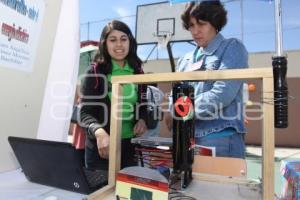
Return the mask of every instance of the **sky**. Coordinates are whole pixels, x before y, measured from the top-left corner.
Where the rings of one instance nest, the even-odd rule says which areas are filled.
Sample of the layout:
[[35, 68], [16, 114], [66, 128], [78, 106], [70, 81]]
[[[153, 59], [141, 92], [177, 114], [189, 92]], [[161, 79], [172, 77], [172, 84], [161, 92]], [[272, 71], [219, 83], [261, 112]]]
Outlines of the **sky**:
[[[225, 7], [228, 12], [228, 23], [221, 32], [226, 38], [233, 37], [242, 39], [241, 34], [243, 30], [243, 41], [249, 52], [266, 52], [275, 51], [275, 28], [274, 5], [274, 1], [250, 0], [243, 0], [243, 20], [241, 20], [241, 7], [240, 0], [223, 0]], [[143, 5], [158, 2], [162, 2], [162, 0], [80, 0], [80, 27], [81, 41], [90, 40], [98, 41], [103, 27], [112, 19], [118, 19], [128, 24], [135, 35], [136, 24], [136, 13], [137, 5]], [[282, 19], [283, 41], [283, 50], [300, 50], [300, 0], [282, 0]], [[144, 60], [150, 55], [149, 59], [167, 58], [167, 51], [163, 48], [156, 49], [150, 54], [155, 45], [139, 45], [138, 50], [138, 55]], [[188, 43], [174, 43], [172, 47], [174, 58], [179, 57], [183, 55], [196, 47]], [[243, 29], [241, 27], [243, 23]]]

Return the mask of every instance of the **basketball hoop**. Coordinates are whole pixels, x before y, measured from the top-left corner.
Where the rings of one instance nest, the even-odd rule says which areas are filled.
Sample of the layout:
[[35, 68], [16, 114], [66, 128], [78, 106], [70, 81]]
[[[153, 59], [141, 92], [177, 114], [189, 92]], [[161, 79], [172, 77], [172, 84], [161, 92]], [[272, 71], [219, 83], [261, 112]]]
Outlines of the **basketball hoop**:
[[154, 33], [153, 34], [153, 35], [156, 39], [158, 46], [158, 48], [167, 48], [167, 46], [172, 37], [172, 33], [170, 32], [165, 32], [162, 34], [161, 32], [160, 35], [158, 35]]

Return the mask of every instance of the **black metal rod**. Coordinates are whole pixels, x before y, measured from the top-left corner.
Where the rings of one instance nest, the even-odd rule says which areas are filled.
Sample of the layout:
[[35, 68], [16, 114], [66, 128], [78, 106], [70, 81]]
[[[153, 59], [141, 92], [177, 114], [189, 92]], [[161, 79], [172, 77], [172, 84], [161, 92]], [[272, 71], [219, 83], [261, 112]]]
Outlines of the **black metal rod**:
[[148, 63], [147, 62], [149, 58], [153, 52], [157, 47], [157, 45], [156, 43], [152, 49], [144, 62], [144, 63]]
[[175, 72], [175, 64], [172, 52], [172, 50], [170, 42], [168, 42], [167, 47], [167, 49], [168, 53], [171, 66], [171, 71], [174, 72]]
[[274, 81], [274, 107], [275, 123], [275, 127], [278, 128], [287, 128], [288, 126], [288, 87], [286, 79], [287, 69], [287, 61], [286, 57], [282, 56], [277, 56], [272, 58], [273, 71]]

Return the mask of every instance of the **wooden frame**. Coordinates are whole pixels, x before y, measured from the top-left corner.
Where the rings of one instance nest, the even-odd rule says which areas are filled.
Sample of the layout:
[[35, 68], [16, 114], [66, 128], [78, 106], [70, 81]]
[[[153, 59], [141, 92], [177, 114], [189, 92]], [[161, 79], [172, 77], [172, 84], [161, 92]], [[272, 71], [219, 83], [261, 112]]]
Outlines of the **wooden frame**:
[[[105, 199], [106, 196], [112, 196], [115, 185], [116, 175], [120, 168], [120, 148], [121, 138], [120, 133], [121, 125], [120, 115], [117, 111], [116, 105], [122, 106], [119, 97], [122, 90], [122, 85], [128, 83], [144, 84], [156, 82], [172, 82], [188, 80], [193, 81], [215, 80], [260, 79], [262, 80], [262, 99], [273, 99], [273, 73], [272, 68], [253, 68], [251, 69], [225, 70], [190, 72], [164, 73], [123, 76], [118, 76], [112, 77], [111, 123], [110, 134], [109, 171], [109, 180], [107, 186], [89, 195], [87, 199]], [[263, 103], [263, 112], [262, 157], [262, 172], [263, 200], [269, 200], [274, 199], [274, 132], [274, 106], [269, 103]], [[199, 177], [199, 179], [206, 180], [212, 180], [212, 178]]]

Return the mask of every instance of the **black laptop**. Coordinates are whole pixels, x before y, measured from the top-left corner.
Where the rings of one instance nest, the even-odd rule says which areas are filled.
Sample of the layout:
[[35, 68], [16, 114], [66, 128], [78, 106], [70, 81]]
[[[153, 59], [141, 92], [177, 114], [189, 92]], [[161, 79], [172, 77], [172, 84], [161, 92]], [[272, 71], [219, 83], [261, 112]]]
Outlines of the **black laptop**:
[[88, 194], [108, 184], [108, 170], [90, 170], [86, 169], [78, 151], [69, 143], [34, 139], [15, 137], [9, 136], [8, 140], [25, 175], [29, 181], [37, 183], [84, 194]]

